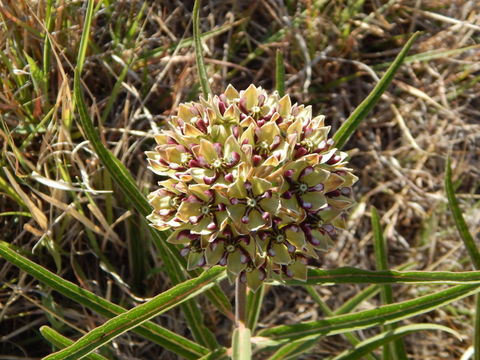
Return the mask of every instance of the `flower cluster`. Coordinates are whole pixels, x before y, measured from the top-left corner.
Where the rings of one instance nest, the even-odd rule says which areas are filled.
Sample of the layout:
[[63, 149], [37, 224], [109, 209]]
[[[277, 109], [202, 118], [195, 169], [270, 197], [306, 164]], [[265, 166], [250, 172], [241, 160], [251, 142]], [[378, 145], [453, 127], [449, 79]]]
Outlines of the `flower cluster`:
[[160, 230], [173, 229], [168, 242], [185, 245], [180, 254], [187, 257], [188, 268], [217, 265], [226, 266], [231, 281], [238, 277], [254, 290], [265, 280], [280, 276], [306, 280], [308, 258], [318, 258], [317, 251], [325, 251], [331, 246], [338, 228], [344, 228], [345, 210], [353, 204], [351, 186], [357, 179], [347, 167], [346, 154], [333, 147], [334, 141], [327, 137], [330, 128], [324, 125], [324, 116], [312, 117], [311, 107], [291, 103], [289, 95], [279, 98], [277, 93], [269, 94], [263, 89], [250, 85], [247, 89], [239, 92], [229, 85], [223, 94], [178, 106], [178, 115], [169, 118], [169, 129], [155, 136], [157, 144], [155, 151], [147, 152], [150, 169], [167, 179], [159, 182], [159, 189], [149, 194], [149, 200], [154, 209], [149, 219], [154, 227]]

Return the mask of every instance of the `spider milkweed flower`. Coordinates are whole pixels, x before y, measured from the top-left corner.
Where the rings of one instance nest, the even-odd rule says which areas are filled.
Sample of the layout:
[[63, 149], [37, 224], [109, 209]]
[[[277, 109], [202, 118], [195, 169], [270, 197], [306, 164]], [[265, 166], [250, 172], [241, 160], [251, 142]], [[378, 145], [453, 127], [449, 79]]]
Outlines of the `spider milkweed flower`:
[[324, 115], [313, 117], [311, 107], [292, 103], [288, 94], [280, 98], [276, 92], [269, 94], [262, 88], [251, 85], [241, 92], [229, 85], [223, 94], [195, 102], [179, 104], [178, 114], [167, 119], [169, 128], [154, 136], [157, 144], [153, 151], [146, 152], [150, 169], [166, 179], [159, 182], [159, 188], [147, 197], [154, 210], [148, 217], [152, 226], [160, 230], [173, 230], [168, 239], [171, 243], [184, 245], [181, 254], [187, 257], [188, 269], [217, 265], [226, 266], [230, 280], [240, 277], [252, 290], [256, 290], [263, 281], [280, 277], [291, 277], [301, 280], [306, 280], [308, 258], [318, 258], [317, 251], [326, 251], [332, 246], [337, 230], [344, 228], [346, 211], [353, 203], [351, 187], [358, 179], [347, 166], [347, 154], [335, 148], [333, 140], [328, 138], [330, 127], [324, 124]]

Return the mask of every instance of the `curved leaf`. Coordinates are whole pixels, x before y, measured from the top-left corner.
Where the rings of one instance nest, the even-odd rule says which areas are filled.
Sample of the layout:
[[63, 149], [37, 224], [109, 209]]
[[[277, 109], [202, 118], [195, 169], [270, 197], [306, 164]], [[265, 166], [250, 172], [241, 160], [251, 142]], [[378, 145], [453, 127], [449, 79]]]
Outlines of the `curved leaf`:
[[[0, 242], [0, 256], [4, 258], [36, 279], [68, 298], [90, 309], [103, 316], [110, 318], [126, 312], [124, 308], [100, 297], [87, 290], [76, 285], [64, 279], [35, 263], [11, 249], [8, 243]], [[195, 359], [209, 352], [206, 348], [171, 331], [151, 322], [146, 322], [140, 327], [134, 329], [135, 332], [149, 340], [187, 359]]]
[[454, 287], [408, 301], [382, 306], [376, 309], [361, 311], [356, 313], [329, 317], [321, 320], [290, 325], [277, 326], [260, 332], [259, 336], [272, 338], [268, 340], [286, 340], [307, 339], [322, 335], [333, 335], [351, 331], [389, 324], [424, 313], [428, 312], [451, 302], [480, 292], [480, 287], [477, 285], [460, 285]]
[[307, 279], [305, 282], [293, 279], [285, 281], [285, 285], [306, 285], [329, 284], [351, 283], [364, 284], [400, 284], [404, 283], [453, 284], [480, 284], [480, 271], [458, 272], [452, 272], [440, 271], [436, 272], [418, 271], [400, 271], [392, 270], [372, 271], [349, 267], [344, 267], [331, 270], [317, 269], [309, 269]]
[[197, 67], [197, 70], [203, 94], [206, 97], [211, 94], [211, 90], [209, 85], [208, 78], [204, 61], [202, 47], [201, 36], [200, 32], [199, 15], [201, 0], [195, 0], [193, 11], [193, 34], [195, 49], [195, 55]]
[[353, 350], [348, 350], [335, 357], [333, 360], [355, 360], [370, 353], [377, 348], [390, 342], [401, 338], [404, 336], [414, 332], [426, 330], [435, 330], [444, 331], [453, 334], [461, 341], [461, 337], [457, 332], [447, 327], [440, 325], [426, 323], [424, 324], [416, 324], [403, 326], [389, 331], [384, 332], [368, 339], [356, 345]]
[[361, 122], [373, 108], [387, 88], [393, 79], [394, 75], [402, 63], [414, 42], [419, 35], [418, 31], [412, 35], [403, 48], [372, 91], [366, 98], [353, 112], [345, 122], [341, 126], [334, 135], [333, 138], [337, 147], [342, 148]]
[[46, 360], [73, 360], [89, 354], [96, 349], [122, 334], [140, 325], [144, 322], [166, 311], [203, 292], [216, 283], [214, 282], [226, 276], [224, 269], [220, 267], [213, 267], [196, 278], [185, 281], [156, 296], [147, 302], [137, 306], [130, 310], [107, 321], [102, 325], [92, 330], [68, 347], [44, 358]]

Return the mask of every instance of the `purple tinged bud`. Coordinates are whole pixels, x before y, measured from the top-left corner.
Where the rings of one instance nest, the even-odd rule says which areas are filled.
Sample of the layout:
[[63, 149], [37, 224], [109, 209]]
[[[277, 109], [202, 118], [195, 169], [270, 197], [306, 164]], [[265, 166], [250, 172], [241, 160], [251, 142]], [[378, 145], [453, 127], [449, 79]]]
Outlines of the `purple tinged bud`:
[[335, 231], [335, 230], [334, 226], [330, 224], [327, 224], [323, 226], [323, 228], [326, 232], [331, 233]]
[[327, 145], [326, 141], [324, 140], [323, 140], [319, 143], [318, 148], [317, 150], [320, 151], [324, 151], [326, 149]]
[[331, 138], [327, 140], [326, 144], [329, 146], [333, 146], [334, 144], [334, 140]]
[[322, 184], [318, 184], [309, 189], [312, 191], [319, 191], [317, 192], [323, 191], [324, 187], [324, 185]]
[[273, 221], [275, 225], [279, 226], [282, 222], [283, 221], [279, 218], [274, 218]]
[[268, 220], [270, 216], [269, 212], [263, 212], [262, 215], [262, 219], [266, 221]]
[[284, 273], [285, 271], [286, 276], [292, 278], [294, 274], [293, 274], [292, 270], [287, 267], [286, 266]]
[[246, 283], [247, 281], [246, 273], [244, 272], [242, 272], [240, 276], [240, 278], [239, 278], [242, 283]]
[[237, 198], [232, 198], [231, 197], [230, 202], [232, 205], [236, 205], [240, 203], [240, 200]]
[[260, 239], [264, 241], [266, 241], [268, 239], [269, 235], [269, 233], [267, 232], [261, 232], [259, 235]]
[[341, 194], [340, 190], [336, 189], [338, 190], [334, 190], [326, 194], [326, 196], [331, 197], [337, 197], [341, 195]]
[[212, 198], [215, 194], [212, 190], [208, 189], [210, 190], [207, 190], [203, 192], [207, 197]]
[[256, 120], [258, 121], [256, 122], [258, 127], [262, 127], [265, 123], [266, 121], [262, 119], [258, 119], [260, 120]]
[[263, 199], [268, 199], [272, 197], [272, 192], [271, 190], [267, 190], [262, 196]]
[[249, 260], [249, 257], [247, 255], [242, 252], [240, 256], [240, 261], [242, 264], [246, 264]]
[[217, 228], [217, 224], [216, 226], [215, 222], [211, 221], [213, 222], [211, 222], [207, 225], [207, 229], [211, 231], [216, 230]]
[[195, 202], [200, 202], [200, 200], [194, 195], [190, 195], [186, 198], [182, 200], [188, 202], [190, 203]]
[[292, 193], [289, 191], [287, 191], [283, 193], [282, 196], [284, 199], [288, 199], [287, 200], [292, 198]]
[[320, 245], [320, 240], [316, 238], [312, 237], [314, 236], [310, 236], [309, 235], [308, 240], [312, 245], [316, 246]]
[[284, 176], [287, 178], [292, 178], [294, 173], [294, 170], [290, 169], [288, 171], [287, 169], [284, 173]]
[[236, 152], [232, 152], [231, 156], [230, 157], [230, 162], [228, 164], [229, 167], [232, 167], [238, 164], [241, 158], [240, 154], [239, 154]]
[[301, 147], [297, 149], [295, 153], [294, 158], [297, 159], [307, 154], [308, 152], [308, 151], [305, 147]]
[[336, 164], [337, 163], [341, 160], [341, 157], [338, 155], [336, 155], [334, 156], [327, 161], [327, 164], [332, 165]]
[[267, 252], [270, 257], [274, 257], [276, 254], [274, 250], [272, 249], [274, 248], [269, 248]]
[[241, 145], [245, 145], [249, 144], [249, 140], [247, 139], [245, 139], [243, 140]]
[[222, 203], [219, 203], [217, 206], [218, 211], [225, 211], [226, 209], [226, 205]]
[[242, 121], [246, 119], [247, 117], [247, 115], [243, 113], [240, 113], [240, 120], [242, 120]]
[[197, 167], [202, 167], [199, 161], [194, 159], [193, 159], [189, 161], [188, 165], [190, 168]]
[[197, 224], [199, 221], [201, 217], [199, 216], [191, 216], [190, 218], [189, 216], [189, 221], [193, 224]]
[[307, 176], [312, 173], [313, 173], [314, 169], [313, 167], [309, 166], [302, 170], [302, 171], [300, 175], [300, 179], [301, 178], [305, 176]]
[[301, 206], [306, 210], [307, 210], [311, 209], [313, 205], [311, 203], [307, 202], [306, 202], [302, 200], [301, 202]]
[[258, 166], [261, 162], [262, 161], [262, 157], [259, 155], [253, 155], [252, 157], [252, 161], [254, 166]]
[[287, 248], [288, 252], [293, 253], [295, 252], [296, 248], [296, 247], [289, 243], [287, 243]]
[[217, 175], [215, 175], [211, 177], [203, 177], [203, 181], [208, 185], [212, 185], [215, 181], [217, 179]]
[[245, 114], [249, 113], [248, 112], [246, 106], [246, 100], [243, 96], [241, 99], [240, 97], [240, 100], [238, 104], [238, 108], [241, 109], [239, 110]]
[[186, 238], [190, 240], [190, 234], [189, 230], [182, 230], [182, 232], [181, 230], [177, 236], [177, 238], [180, 242], [181, 241]]
[[278, 135], [276, 136], [275, 136], [271, 145], [270, 148], [273, 151], [274, 150], [280, 145], [281, 141], [281, 137]]
[[260, 94], [258, 97], [258, 105], [259, 107], [263, 106], [266, 98], [263, 94]]
[[226, 110], [226, 106], [225, 101], [224, 103], [221, 99], [218, 104], [218, 108], [221, 115], [223, 116]]
[[341, 189], [341, 193], [346, 196], [347, 196], [351, 194], [351, 189], [347, 187], [345, 187]]
[[190, 251], [190, 247], [185, 247], [180, 250], [180, 255], [183, 257], [187, 256]]
[[221, 266], [225, 266], [227, 263], [227, 254], [226, 252], [220, 260], [219, 260], [218, 264]]
[[262, 269], [260, 269], [259, 272], [259, 280], [261, 281], [265, 280], [266, 276], [266, 274], [264, 270]]
[[234, 181], [234, 177], [232, 173], [229, 173], [224, 176], [224, 177], [226, 181], [232, 183]]
[[199, 119], [195, 124], [198, 129], [204, 133], [207, 133], [207, 124], [203, 119]]
[[232, 132], [234, 136], [234, 137], [238, 139], [240, 130], [239, 126], [235, 126], [232, 128]]
[[197, 264], [197, 266], [201, 267], [205, 266], [206, 262], [205, 258], [203, 255], [199, 260]]
[[252, 189], [252, 186], [250, 182], [248, 181], [247, 180], [244, 184], [244, 186], [247, 191]]
[[170, 137], [168, 137], [167, 142], [167, 144], [178, 144], [178, 143], [174, 138]]
[[242, 217], [241, 220], [243, 224], [247, 224], [249, 221], [249, 217], [246, 215]]

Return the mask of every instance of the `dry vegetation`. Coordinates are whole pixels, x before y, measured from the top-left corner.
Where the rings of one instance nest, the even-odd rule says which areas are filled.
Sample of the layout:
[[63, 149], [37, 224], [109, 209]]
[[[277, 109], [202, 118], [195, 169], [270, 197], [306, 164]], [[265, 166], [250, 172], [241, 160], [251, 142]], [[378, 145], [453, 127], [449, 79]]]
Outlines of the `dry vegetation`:
[[[472, 234], [478, 239], [480, 219], [480, 4], [474, 0], [440, 0], [354, 1], [291, 0], [233, 1], [205, 0], [202, 9], [202, 31], [207, 34], [204, 51], [214, 93], [230, 83], [241, 89], [252, 83], [273, 90], [275, 51], [281, 48], [285, 58], [287, 92], [297, 101], [313, 105], [314, 112], [326, 114], [334, 132], [371, 89], [413, 31], [422, 32], [410, 56], [379, 103], [348, 144], [352, 165], [360, 179], [355, 188], [358, 204], [350, 219], [350, 231], [341, 236], [335, 249], [326, 255], [322, 267], [333, 268], [346, 265], [369, 269], [375, 268], [369, 213], [371, 204], [379, 209], [388, 240], [390, 265], [427, 270], [468, 270], [472, 268], [448, 211], [443, 184], [445, 157], [451, 151], [458, 196]], [[73, 72], [87, 1], [53, 1], [51, 24], [47, 24], [46, 1], [4, 0], [0, 4], [0, 146], [0, 238], [18, 246], [36, 262], [96, 293], [128, 308], [170, 287], [145, 227], [129, 204], [118, 192], [77, 125], [72, 93]], [[146, 169], [144, 152], [153, 146], [152, 135], [180, 102], [199, 97], [199, 86], [190, 39], [192, 1], [104, 1], [96, 12], [83, 78], [90, 109], [104, 142], [129, 169], [144, 192], [151, 191], [157, 179]], [[73, 337], [102, 323], [104, 319], [59, 295], [0, 259], [0, 359], [39, 358], [52, 350], [37, 330], [45, 323]], [[428, 321], [447, 325], [461, 332], [463, 341], [435, 332], [425, 332], [405, 338], [412, 359], [459, 359], [472, 342], [473, 298], [469, 298], [410, 321]], [[308, 294], [299, 288], [269, 288], [260, 319], [260, 326], [317, 319], [323, 315]], [[172, 359], [176, 357], [134, 335], [120, 336], [106, 352], [106, 357], [124, 359]], [[360, 286], [317, 287], [324, 300], [334, 309], [357, 293]], [[207, 321], [228, 347], [231, 322], [218, 313], [203, 299]], [[322, 359], [350, 346], [341, 336], [326, 337], [306, 359]], [[173, 331], [190, 336], [179, 311], [171, 311], [155, 320]], [[393, 287], [396, 301], [413, 298], [429, 291], [429, 286]], [[379, 304], [378, 295], [361, 304], [361, 308], [373, 308]]]

